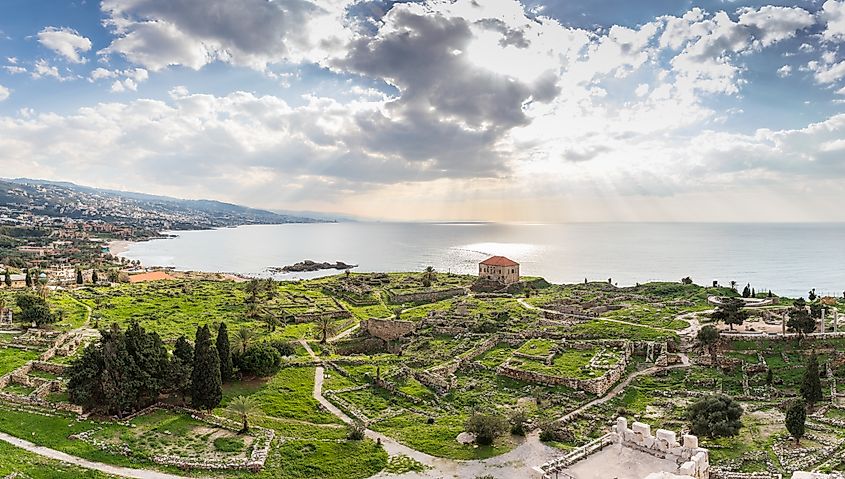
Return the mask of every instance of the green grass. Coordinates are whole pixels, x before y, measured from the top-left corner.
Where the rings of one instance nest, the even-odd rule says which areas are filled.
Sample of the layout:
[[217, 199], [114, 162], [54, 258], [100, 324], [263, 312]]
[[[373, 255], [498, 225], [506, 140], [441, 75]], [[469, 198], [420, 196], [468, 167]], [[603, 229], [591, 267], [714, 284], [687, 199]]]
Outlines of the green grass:
[[33, 479], [103, 479], [114, 477], [94, 471], [66, 464], [55, 460], [51, 460], [0, 441], [0, 477], [5, 477], [17, 473]]
[[319, 403], [312, 397], [313, 391], [314, 367], [286, 367], [265, 383], [251, 383], [246, 387], [239, 389], [237, 385], [227, 386], [227, 399], [239, 395], [247, 395], [254, 398], [265, 415], [281, 418], [289, 418], [321, 424], [339, 423], [341, 421], [330, 413], [320, 410]]
[[595, 368], [589, 367], [590, 360], [600, 353], [606, 360], [602, 363], [608, 368], [618, 363], [620, 356], [618, 352], [599, 347], [593, 347], [588, 349], [567, 349], [556, 354], [551, 365], [546, 365], [543, 361], [514, 357], [510, 361], [510, 366], [520, 369], [562, 377], [582, 379], [588, 379], [601, 376], [605, 373], [606, 368]]
[[531, 339], [518, 348], [515, 352], [533, 356], [546, 357], [552, 352], [556, 345], [556, 342], [548, 339]]
[[37, 359], [39, 355], [37, 352], [24, 350], [13, 348], [0, 348], [0, 377], [24, 365], [29, 361]]

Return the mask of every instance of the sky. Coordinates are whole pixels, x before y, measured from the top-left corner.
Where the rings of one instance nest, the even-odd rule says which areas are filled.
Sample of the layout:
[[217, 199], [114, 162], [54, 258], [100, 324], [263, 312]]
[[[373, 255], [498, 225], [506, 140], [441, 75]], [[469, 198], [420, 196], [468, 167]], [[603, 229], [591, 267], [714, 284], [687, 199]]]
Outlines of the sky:
[[266, 209], [320, 211], [382, 220], [544, 222], [597, 221], [662, 221], [803, 222], [845, 221], [845, 1], [639, 0], [419, 0], [0, 0], [0, 177], [30, 177], [187, 198], [212, 198]]

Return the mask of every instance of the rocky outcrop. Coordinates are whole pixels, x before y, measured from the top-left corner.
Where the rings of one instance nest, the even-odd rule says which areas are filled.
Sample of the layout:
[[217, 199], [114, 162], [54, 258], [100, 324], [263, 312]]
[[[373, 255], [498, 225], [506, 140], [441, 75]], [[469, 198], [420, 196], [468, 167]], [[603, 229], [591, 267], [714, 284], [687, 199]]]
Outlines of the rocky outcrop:
[[294, 264], [281, 267], [272, 267], [268, 269], [274, 273], [305, 272], [311, 272], [330, 269], [343, 270], [348, 270], [357, 267], [357, 265], [353, 265], [338, 261], [334, 263], [322, 262], [317, 262], [310, 260], [305, 260]]

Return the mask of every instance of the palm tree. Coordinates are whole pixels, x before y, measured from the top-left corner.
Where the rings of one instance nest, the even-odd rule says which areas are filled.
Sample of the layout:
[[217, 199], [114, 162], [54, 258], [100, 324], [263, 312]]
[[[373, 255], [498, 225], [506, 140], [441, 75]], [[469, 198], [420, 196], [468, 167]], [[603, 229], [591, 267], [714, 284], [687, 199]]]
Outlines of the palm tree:
[[327, 342], [329, 336], [335, 335], [336, 329], [333, 320], [329, 315], [321, 315], [317, 320], [316, 324], [321, 338], [319, 343], [324, 344]]
[[237, 351], [241, 354], [244, 354], [245, 352], [252, 343], [255, 337], [255, 333], [252, 329], [245, 327], [240, 327], [231, 338], [233, 349]]
[[252, 304], [257, 303], [258, 295], [262, 289], [261, 281], [257, 279], [253, 279], [246, 283], [245, 287], [245, 291], [247, 294], [246, 302]]
[[279, 319], [276, 316], [269, 312], [266, 312], [261, 318], [267, 327], [268, 332], [274, 332], [279, 323]]
[[246, 307], [245, 316], [248, 318], [255, 318], [261, 315], [261, 308], [259, 304], [255, 302], [249, 302]]
[[248, 417], [259, 412], [258, 406], [254, 399], [248, 396], [237, 396], [228, 404], [227, 409], [233, 413], [241, 417], [243, 426], [239, 433], [245, 433], [249, 431]]
[[424, 277], [427, 281], [431, 282], [434, 280], [435, 274], [435, 269], [431, 266], [427, 266], [424, 271]]
[[264, 287], [267, 301], [270, 301], [276, 297], [278, 293], [276, 283], [273, 278], [268, 278], [265, 282]]

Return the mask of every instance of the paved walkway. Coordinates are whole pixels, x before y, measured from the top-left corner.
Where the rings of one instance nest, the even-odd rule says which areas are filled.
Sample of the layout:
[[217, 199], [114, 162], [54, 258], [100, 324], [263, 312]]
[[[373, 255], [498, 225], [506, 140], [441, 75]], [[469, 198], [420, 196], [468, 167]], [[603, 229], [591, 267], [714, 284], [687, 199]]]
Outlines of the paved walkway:
[[28, 441], [11, 436], [4, 433], [0, 433], [0, 440], [35, 454], [48, 458], [87, 469], [94, 470], [108, 474], [121, 477], [137, 479], [188, 479], [182, 476], [141, 469], [137, 469], [115, 466], [97, 462], [91, 461], [70, 455], [60, 451], [36, 445]]

